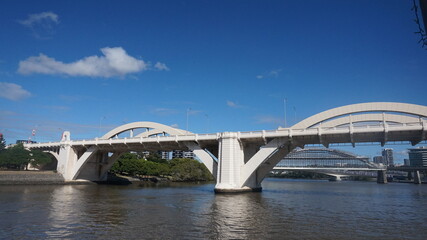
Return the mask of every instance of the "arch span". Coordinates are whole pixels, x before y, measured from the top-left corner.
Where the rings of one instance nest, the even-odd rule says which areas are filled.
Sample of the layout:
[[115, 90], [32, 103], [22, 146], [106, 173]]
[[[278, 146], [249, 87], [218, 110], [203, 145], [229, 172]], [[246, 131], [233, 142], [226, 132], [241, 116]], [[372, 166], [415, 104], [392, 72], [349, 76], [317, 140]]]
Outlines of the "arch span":
[[378, 122], [395, 123], [402, 124], [406, 123], [407, 124], [421, 121], [420, 120], [419, 117], [410, 116], [406, 115], [388, 114], [368, 113], [370, 114], [361, 114], [355, 115], [343, 116], [339, 118], [330, 120], [321, 124], [323, 128], [329, 128], [338, 127], [352, 123], [371, 122]]
[[[407, 114], [419, 117], [420, 118], [427, 117], [427, 107], [419, 105], [413, 104], [390, 102], [372, 102], [370, 103], [365, 103], [355, 104], [334, 108], [317, 114], [305, 119], [291, 127], [295, 129], [303, 129], [310, 128], [319, 124], [327, 121], [336, 118], [341, 117], [347, 115], [363, 113], [385, 112], [396, 113], [394, 117], [389, 117], [391, 121], [403, 121], [402, 124], [412, 118], [405, 118], [405, 116], [397, 117], [399, 113], [400, 114]], [[368, 116], [375, 116], [368, 114], [364, 114], [362, 118], [354, 116], [347, 118], [347, 121], [337, 121], [336, 124], [340, 124], [351, 123], [352, 117], [356, 117], [357, 122], [365, 122], [370, 120]], [[381, 117], [383, 121], [387, 121], [387, 117], [383, 116], [394, 116], [391, 114], [385, 114]], [[379, 120], [378, 114], [371, 120]], [[329, 126], [334, 126], [334, 124], [330, 124]], [[413, 116], [412, 119], [416, 119]]]
[[[124, 132], [131, 131], [135, 130], [133, 129], [137, 129], [144, 128], [148, 130], [148, 131], [142, 133], [134, 137], [147, 137], [159, 134], [166, 133], [170, 135], [182, 135], [191, 134], [191, 132], [175, 128], [165, 125], [153, 122], [134, 122], [132, 123], [125, 124], [115, 128], [107, 133], [105, 135], [100, 138], [103, 139], [108, 139], [113, 137]], [[135, 136], [130, 136], [133, 137]]]

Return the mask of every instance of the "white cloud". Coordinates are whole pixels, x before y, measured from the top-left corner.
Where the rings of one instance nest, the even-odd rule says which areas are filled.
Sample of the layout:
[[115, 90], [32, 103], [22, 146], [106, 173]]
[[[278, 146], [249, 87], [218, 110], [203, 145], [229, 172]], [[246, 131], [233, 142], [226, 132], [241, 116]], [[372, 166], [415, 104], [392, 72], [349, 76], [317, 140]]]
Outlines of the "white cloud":
[[191, 109], [187, 109], [188, 116], [189, 115], [196, 115], [200, 113], [202, 113], [202, 111], [198, 110], [194, 110], [190, 108]]
[[144, 71], [149, 69], [149, 64], [141, 60], [139, 60], [127, 54], [127, 53], [123, 48], [119, 47], [111, 48], [108, 47], [100, 49], [104, 56], [90, 56], [71, 63], [64, 63], [42, 54], [30, 57], [23, 61], [20, 60], [18, 72], [22, 74], [30, 74], [37, 73], [41, 74], [58, 75], [79, 76], [100, 77], [104, 77], [108, 78], [117, 76], [122, 77], [128, 74]]
[[236, 107], [236, 103], [232, 102], [234, 101], [227, 100], [227, 106], [232, 107]]
[[171, 70], [166, 66], [166, 64], [158, 62], [154, 65], [155, 68], [161, 71], [162, 70], [167, 71]]
[[281, 69], [276, 69], [278, 70], [273, 70], [269, 72], [269, 76], [276, 77], [278, 77], [280, 72], [283, 70]]
[[226, 103], [227, 105], [228, 106], [232, 108], [243, 108], [243, 106], [235, 102], [229, 100], [228, 99]]
[[279, 74], [282, 70], [283, 69], [278, 69], [276, 70], [271, 70], [270, 72], [263, 74], [257, 75], [256, 77], [257, 79], [270, 78], [276, 78], [280, 75]]
[[1, 82], [0, 83], [0, 97], [8, 99], [13, 101], [17, 101], [31, 96], [31, 93], [28, 91], [22, 88], [22, 86], [13, 83]]
[[24, 26], [32, 30], [33, 33], [36, 38], [44, 39], [45, 38], [49, 38], [49, 36], [53, 34], [53, 30], [55, 25], [59, 24], [59, 19], [58, 15], [52, 12], [41, 12], [43, 13], [31, 14], [27, 16], [29, 17], [25, 20], [19, 20], [18, 22]]
[[59, 23], [58, 16], [58, 15], [52, 12], [41, 12], [43, 13], [34, 14], [30, 14], [26, 20], [22, 20], [18, 21], [20, 23], [25, 26], [30, 27], [41, 22], [45, 21], [52, 22], [57, 24]]

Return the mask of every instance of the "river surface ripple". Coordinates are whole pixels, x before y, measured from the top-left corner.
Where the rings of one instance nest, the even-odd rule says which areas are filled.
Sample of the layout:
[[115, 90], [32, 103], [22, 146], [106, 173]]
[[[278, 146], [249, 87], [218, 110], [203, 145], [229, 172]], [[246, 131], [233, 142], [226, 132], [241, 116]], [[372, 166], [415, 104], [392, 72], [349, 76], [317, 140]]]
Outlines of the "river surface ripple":
[[263, 191], [259, 193], [231, 194], [213, 194], [214, 184], [179, 184], [115, 186], [111, 185], [67, 185], [0, 186], [0, 239], [189, 239], [382, 239], [427, 239], [427, 185], [392, 183], [382, 185], [371, 182], [338, 182], [267, 179], [263, 181]]

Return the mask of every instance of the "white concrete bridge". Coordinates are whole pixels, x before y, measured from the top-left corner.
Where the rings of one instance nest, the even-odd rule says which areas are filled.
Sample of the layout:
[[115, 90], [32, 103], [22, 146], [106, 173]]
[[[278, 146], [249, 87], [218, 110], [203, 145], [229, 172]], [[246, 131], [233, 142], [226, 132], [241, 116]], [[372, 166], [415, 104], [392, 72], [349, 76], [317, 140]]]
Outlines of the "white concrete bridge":
[[334, 143], [349, 143], [353, 144], [365, 142], [380, 142], [383, 146], [386, 142], [401, 141], [407, 141], [414, 145], [426, 139], [427, 123], [427, 107], [413, 104], [380, 102], [349, 105], [336, 108], [317, 114], [304, 120], [289, 128], [246, 132], [228, 132], [209, 134], [196, 134], [153, 122], [136, 122], [123, 125], [112, 130], [100, 138], [74, 141], [70, 137], [70, 132], [64, 132], [62, 140], [57, 142], [25, 144], [25, 148], [38, 148], [52, 153], [58, 160], [57, 171], [63, 175], [66, 180], [76, 180], [81, 179], [93, 181], [101, 181], [106, 179], [107, 172], [122, 153], [130, 151], [185, 150], [192, 150], [197, 157], [204, 163], [216, 179], [215, 192], [224, 192], [255, 191], [261, 190], [261, 182], [269, 171], [292, 150], [297, 147], [303, 148], [306, 144], [322, 144], [326, 147]]

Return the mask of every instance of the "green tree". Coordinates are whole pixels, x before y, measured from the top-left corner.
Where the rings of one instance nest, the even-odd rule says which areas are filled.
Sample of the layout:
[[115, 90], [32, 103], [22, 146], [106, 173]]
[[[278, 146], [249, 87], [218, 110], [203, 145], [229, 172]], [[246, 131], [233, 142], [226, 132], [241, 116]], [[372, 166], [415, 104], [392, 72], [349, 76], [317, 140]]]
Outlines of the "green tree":
[[0, 152], [4, 150], [6, 146], [6, 142], [5, 141], [2, 133], [0, 133]]
[[30, 151], [31, 161], [31, 163], [33, 166], [38, 168], [44, 165], [48, 164], [52, 162], [52, 158], [51, 158], [50, 154], [44, 152], [40, 150], [36, 150], [36, 149]]
[[116, 173], [135, 176], [140, 173], [140, 172], [143, 167], [143, 162], [146, 161], [142, 159], [138, 159], [136, 154], [130, 153], [125, 153], [114, 163], [110, 171], [110, 172], [115, 173]]
[[182, 158], [175, 158], [170, 161], [171, 169], [171, 175], [174, 181], [200, 181], [213, 180], [213, 177], [205, 166], [201, 163], [196, 160], [192, 159]]
[[162, 159], [160, 155], [157, 153], [150, 153], [146, 158], [147, 162], [148, 161], [159, 163], [166, 164], [169, 162], [165, 159]]
[[30, 152], [30, 151], [24, 148], [22, 144], [16, 144], [16, 145], [10, 148], [3, 150], [0, 154], [0, 166], [3, 167], [10, 169], [17, 169], [21, 170], [26, 168], [31, 159]]
[[149, 161], [148, 160], [143, 163], [143, 167], [140, 172], [141, 175], [161, 176], [165, 176], [170, 174], [170, 169], [168, 164], [160, 163]]
[[148, 158], [151, 160], [146, 160], [139, 157], [138, 154], [132, 153], [125, 153], [114, 163], [110, 171], [112, 173], [135, 176], [147, 175], [154, 176], [171, 176], [173, 181], [200, 181], [213, 180], [213, 177], [205, 166], [201, 163], [195, 160], [182, 158], [173, 159], [170, 161], [162, 160], [158, 157]]

